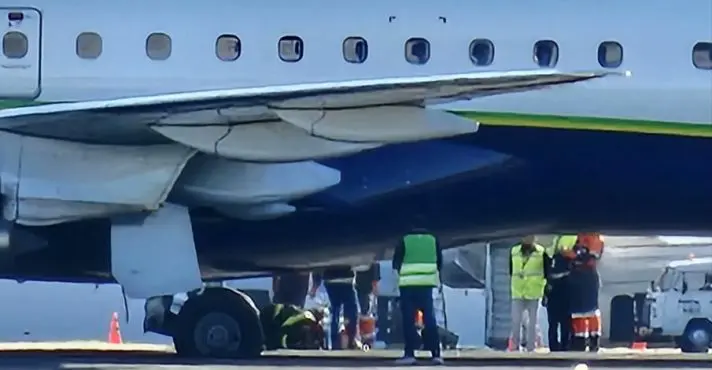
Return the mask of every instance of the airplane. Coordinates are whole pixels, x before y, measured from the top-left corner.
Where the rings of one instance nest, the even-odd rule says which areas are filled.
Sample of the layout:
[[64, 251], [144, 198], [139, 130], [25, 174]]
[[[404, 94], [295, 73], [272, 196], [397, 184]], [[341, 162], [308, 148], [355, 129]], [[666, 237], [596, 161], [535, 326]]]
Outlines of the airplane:
[[[528, 234], [596, 230], [610, 234], [676, 233], [710, 235], [712, 177], [705, 158], [712, 158], [712, 37], [711, 2], [692, 0], [682, 3], [648, 0], [645, 7], [612, 0], [514, 2], [510, 1], [356, 2], [216, 0], [178, 6], [166, 0], [143, 2], [16, 0], [0, 7], [0, 17], [5, 17], [0, 58], [0, 188], [6, 232], [1, 240], [0, 278], [120, 284], [128, 297], [147, 299], [147, 304], [166, 313], [160, 331], [172, 337], [179, 354], [213, 357], [250, 357], [261, 353], [260, 329], [254, 304], [241, 292], [217, 287], [203, 289], [203, 282], [265, 273], [367, 263], [383, 256], [416, 222], [430, 229], [445, 247]], [[170, 311], [173, 293], [192, 292], [179, 312]]]

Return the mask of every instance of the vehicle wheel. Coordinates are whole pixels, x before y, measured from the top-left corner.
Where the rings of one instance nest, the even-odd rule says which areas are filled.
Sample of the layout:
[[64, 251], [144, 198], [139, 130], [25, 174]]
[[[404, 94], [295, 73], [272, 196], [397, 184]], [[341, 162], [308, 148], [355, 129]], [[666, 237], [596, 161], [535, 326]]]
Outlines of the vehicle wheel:
[[706, 353], [708, 350], [712, 341], [712, 323], [706, 319], [694, 319], [689, 321], [679, 341], [681, 351], [687, 353]]
[[251, 299], [242, 293], [229, 288], [216, 287], [206, 289], [204, 293], [189, 299], [185, 303], [177, 317], [176, 328], [173, 338], [176, 351], [180, 356], [197, 357], [224, 358], [251, 358], [259, 356], [262, 352], [264, 339], [257, 309]]
[[609, 338], [610, 342], [632, 342], [634, 339], [634, 309], [633, 298], [628, 295], [618, 295], [612, 298], [610, 305]]

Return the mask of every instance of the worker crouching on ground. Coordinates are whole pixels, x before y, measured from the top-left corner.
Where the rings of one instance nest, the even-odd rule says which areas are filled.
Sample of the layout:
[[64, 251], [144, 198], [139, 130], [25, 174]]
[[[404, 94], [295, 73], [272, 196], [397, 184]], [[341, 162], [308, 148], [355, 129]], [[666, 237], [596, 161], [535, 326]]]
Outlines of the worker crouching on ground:
[[403, 237], [402, 242], [396, 246], [392, 262], [393, 269], [397, 271], [399, 275], [400, 306], [402, 315], [405, 347], [403, 357], [396, 362], [405, 365], [416, 364], [415, 351], [419, 344], [418, 334], [415, 321], [418, 310], [422, 311], [424, 331], [429, 334], [423, 336], [424, 348], [431, 351], [433, 364], [440, 365], [444, 362], [441, 356], [437, 324], [435, 316], [433, 298], [433, 291], [440, 283], [439, 273], [442, 267], [442, 253], [435, 237], [422, 229], [414, 229], [411, 233]]
[[340, 334], [340, 325], [341, 309], [343, 308], [348, 349], [357, 349], [358, 345], [356, 341], [358, 307], [355, 288], [355, 274], [351, 267], [332, 267], [323, 270], [321, 273], [316, 272], [312, 273], [313, 285], [309, 293], [313, 297], [316, 293], [316, 291], [323, 281], [329, 300], [331, 317], [330, 328], [330, 335], [331, 349], [336, 350], [342, 349]]
[[293, 349], [312, 350], [324, 348], [324, 333], [322, 325], [323, 314], [319, 309], [304, 310], [294, 305], [276, 304], [271, 304], [263, 308], [260, 312], [260, 320], [262, 325], [265, 338], [265, 347], [267, 350], [284, 349]]
[[536, 239], [534, 235], [523, 238], [520, 244], [516, 245], [511, 249], [510, 268], [511, 282], [512, 346], [514, 351], [519, 351], [521, 346], [521, 331], [524, 314], [528, 314], [526, 346], [527, 351], [535, 350], [539, 306], [543, 296], [550, 263], [544, 247], [536, 243]]
[[597, 263], [602, 258], [604, 244], [602, 236], [597, 233], [580, 233], [573, 248], [564, 252], [565, 257], [571, 262], [571, 270], [569, 275], [570, 295], [570, 305], [573, 335], [571, 342], [571, 350], [578, 351], [585, 351], [587, 347], [591, 352], [598, 351], [601, 332], [601, 321], [598, 303], [600, 284], [600, 279], [597, 269]]
[[548, 340], [550, 351], [568, 351], [571, 338], [571, 314], [569, 306], [569, 285], [570, 263], [562, 253], [573, 248], [576, 241], [576, 236], [557, 236], [554, 240], [551, 247], [546, 251], [550, 258], [550, 265], [548, 270], [547, 281], [543, 303], [547, 310], [548, 326]]

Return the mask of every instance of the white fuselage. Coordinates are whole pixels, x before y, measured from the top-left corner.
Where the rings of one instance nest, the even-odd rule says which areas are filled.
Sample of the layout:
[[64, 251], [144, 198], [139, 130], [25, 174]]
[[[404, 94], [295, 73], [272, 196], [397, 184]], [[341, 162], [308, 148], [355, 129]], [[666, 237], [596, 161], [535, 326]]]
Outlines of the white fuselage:
[[[70, 101], [103, 99], [185, 91], [398, 76], [425, 75], [481, 70], [503, 70], [537, 68], [532, 49], [538, 40], [554, 40], [559, 47], [557, 70], [600, 70], [597, 51], [601, 42], [616, 41], [623, 47], [623, 61], [616, 69], [633, 71], [631, 79], [607, 79], [552, 90], [494, 97], [456, 104], [447, 108], [479, 111], [603, 117], [687, 123], [711, 124], [712, 54], [696, 56], [705, 69], [693, 66], [693, 48], [697, 42], [712, 42], [712, 3], [705, 0], [692, 0], [682, 3], [660, 0], [646, 1], [645, 5], [611, 0], [569, 2], [561, 0], [537, 1], [449, 1], [429, 2], [391, 1], [327, 2], [314, 0], [288, 1], [240, 1], [218, 0], [177, 5], [169, 0], [124, 2], [79, 0], [67, 3], [45, 0], [16, 0], [12, 7], [32, 7], [42, 12], [41, 26], [30, 38], [30, 53], [35, 49], [36, 64], [1, 58], [0, 80], [19, 73], [38, 77], [38, 101]], [[423, 65], [410, 64], [405, 58], [406, 40], [419, 37], [430, 42], [430, 59]], [[476, 67], [470, 57], [470, 43], [476, 39], [491, 40], [495, 53], [491, 65]], [[344, 39], [358, 36], [367, 42], [368, 55], [364, 63], [349, 63], [344, 60]], [[95, 33], [101, 37], [100, 56], [84, 60], [77, 55], [77, 37], [83, 33]], [[216, 42], [221, 35], [234, 35], [240, 39], [240, 57], [225, 62], [216, 56]], [[301, 38], [301, 60], [287, 63], [278, 56], [278, 40], [287, 35]], [[158, 39], [148, 44], [160, 61], [147, 57], [147, 37], [154, 32], [170, 36], [170, 51]], [[23, 98], [13, 95], [13, 86], [0, 85], [0, 98]], [[84, 54], [96, 53], [96, 39], [85, 38]], [[229, 48], [221, 47], [221, 55], [229, 57]], [[34, 27], [28, 19], [23, 27]], [[26, 65], [21, 69], [12, 63]]]

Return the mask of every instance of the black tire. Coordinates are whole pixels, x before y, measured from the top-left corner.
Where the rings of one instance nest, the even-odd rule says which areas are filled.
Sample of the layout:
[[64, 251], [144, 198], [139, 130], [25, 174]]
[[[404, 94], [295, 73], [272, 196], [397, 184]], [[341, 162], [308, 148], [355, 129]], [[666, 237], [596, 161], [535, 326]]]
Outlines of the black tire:
[[680, 350], [685, 353], [707, 353], [710, 347], [712, 340], [712, 324], [709, 320], [700, 318], [690, 320], [687, 325], [682, 335], [679, 340]]
[[259, 313], [251, 299], [243, 293], [229, 288], [207, 288], [203, 294], [189, 299], [182, 308], [177, 318], [173, 340], [176, 351], [180, 356], [208, 358], [252, 358], [260, 356], [263, 349], [264, 338], [259, 318]]
[[614, 342], [633, 342], [635, 334], [634, 324], [634, 301], [632, 297], [628, 295], [618, 295], [612, 298], [610, 306], [609, 337], [609, 341]]

